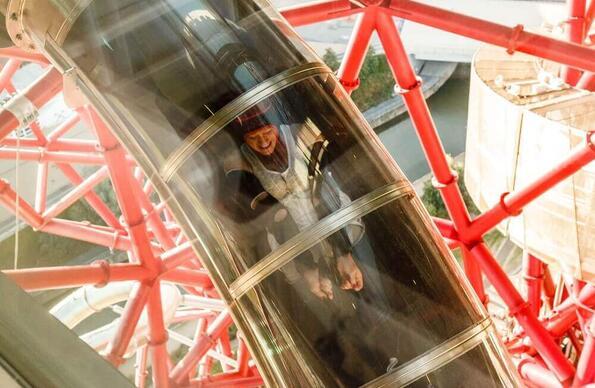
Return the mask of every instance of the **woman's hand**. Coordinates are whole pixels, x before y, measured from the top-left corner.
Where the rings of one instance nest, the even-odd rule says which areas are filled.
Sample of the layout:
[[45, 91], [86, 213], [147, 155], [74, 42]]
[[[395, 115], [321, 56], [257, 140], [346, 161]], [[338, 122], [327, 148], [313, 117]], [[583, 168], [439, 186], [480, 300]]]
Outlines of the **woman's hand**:
[[315, 295], [321, 299], [327, 299], [332, 300], [334, 296], [332, 288], [332, 283], [329, 278], [320, 275], [320, 272], [318, 268], [311, 268], [313, 269], [308, 269], [303, 272], [303, 276], [311, 292]]
[[337, 270], [339, 274], [341, 281], [341, 289], [345, 290], [349, 290], [360, 291], [363, 287], [363, 276], [353, 257], [350, 252], [346, 254], [338, 257], [337, 260]]

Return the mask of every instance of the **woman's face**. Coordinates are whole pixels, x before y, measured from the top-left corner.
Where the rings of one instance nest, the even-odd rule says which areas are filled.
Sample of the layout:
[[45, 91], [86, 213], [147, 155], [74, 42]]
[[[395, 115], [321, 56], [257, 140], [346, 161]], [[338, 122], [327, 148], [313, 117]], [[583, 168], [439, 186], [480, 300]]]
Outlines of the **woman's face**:
[[264, 156], [269, 156], [274, 152], [278, 139], [279, 133], [278, 128], [274, 125], [270, 124], [249, 132], [244, 135], [244, 141], [252, 150]]

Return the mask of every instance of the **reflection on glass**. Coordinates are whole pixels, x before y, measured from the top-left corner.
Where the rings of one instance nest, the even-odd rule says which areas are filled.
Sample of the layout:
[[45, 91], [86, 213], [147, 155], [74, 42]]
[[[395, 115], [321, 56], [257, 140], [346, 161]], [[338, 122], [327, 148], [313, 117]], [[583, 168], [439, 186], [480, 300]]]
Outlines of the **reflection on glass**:
[[[266, 381], [282, 386], [358, 386], [384, 375], [482, 321], [484, 313], [469, 296], [443, 244], [439, 243], [411, 188], [329, 70], [321, 65], [308, 74], [302, 71], [304, 64], [317, 60], [296, 40], [291, 29], [269, 9], [249, 0], [96, 0], [87, 7], [70, 32], [64, 47], [123, 121], [155, 171], [170, 171], [172, 175], [154, 177], [158, 189], [164, 192], [186, 233], [192, 238], [221, 293], [228, 302]], [[480, 370], [490, 370], [490, 359], [474, 360]]]
[[444, 366], [431, 373], [425, 375], [407, 386], [410, 388], [437, 388], [476, 387], [489, 388], [504, 387], [511, 383], [509, 379], [503, 380], [501, 375], [498, 374], [493, 357], [485, 345], [480, 345]]
[[339, 244], [338, 250], [350, 252], [361, 278], [360, 287], [344, 287], [344, 275], [338, 269], [337, 260], [319, 264], [320, 270], [329, 280], [332, 297], [321, 297], [312, 291], [307, 277], [290, 278], [292, 264], [298, 268], [309, 265], [313, 251], [308, 251], [263, 281], [254, 292], [247, 293], [239, 302], [239, 307], [247, 312], [265, 339], [261, 346], [269, 348], [285, 367], [282, 374], [300, 376], [302, 364], [289, 361], [297, 352], [312, 363], [320, 364], [332, 380], [322, 382], [340, 381], [344, 386], [357, 386], [370, 381], [400, 366], [472, 326], [480, 317], [478, 313], [474, 313], [446, 267], [440, 264], [440, 253], [425, 227], [411, 210], [411, 197], [402, 197], [359, 219], [358, 223], [366, 230], [360, 240], [354, 243], [335, 234], [323, 242], [329, 245]]
[[[237, 272], [242, 273], [296, 235], [338, 210], [349, 206], [353, 201], [385, 185], [402, 181], [401, 176], [393, 170], [387, 170], [378, 159], [376, 145], [363, 136], [352, 111], [344, 106], [334, 94], [340, 87], [330, 75], [312, 78], [289, 87], [240, 114], [207, 142], [201, 145], [179, 172], [196, 196], [205, 201], [226, 230], [237, 264]], [[361, 290], [363, 283], [361, 270], [352, 256], [351, 249], [362, 237], [365, 232], [359, 220], [353, 220], [327, 241], [321, 242], [303, 254], [302, 258], [286, 268], [287, 276], [294, 279], [305, 277], [309, 289], [321, 298], [333, 298], [333, 293], [325, 267], [340, 274], [340, 288]], [[312, 96], [307, 99], [299, 96]]]
[[198, 126], [220, 109], [242, 93], [268, 78], [297, 65], [316, 60], [304, 46], [299, 51], [290, 40], [268, 16], [271, 10], [259, 8], [255, 2], [247, 0], [102, 0], [91, 2], [73, 26], [63, 48], [93, 80], [102, 92], [131, 111], [151, 138], [158, 138], [154, 145], [160, 155], [167, 156]]

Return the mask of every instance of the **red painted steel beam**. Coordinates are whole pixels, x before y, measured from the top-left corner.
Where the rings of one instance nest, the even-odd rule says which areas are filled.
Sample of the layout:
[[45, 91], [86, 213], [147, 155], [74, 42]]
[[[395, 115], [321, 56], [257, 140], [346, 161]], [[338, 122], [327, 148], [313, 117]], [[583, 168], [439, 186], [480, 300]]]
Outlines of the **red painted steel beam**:
[[576, 300], [569, 298], [564, 301], [554, 309], [551, 316], [544, 323], [547, 330], [556, 338], [560, 337], [576, 324], [578, 319], [577, 312], [579, 310], [579, 306], [585, 306], [590, 309], [595, 308], [595, 286], [587, 284], [580, 291]]
[[219, 387], [224, 388], [230, 387], [239, 388], [253, 388], [262, 387], [264, 383], [261, 377], [259, 376], [242, 377], [237, 374], [225, 374], [222, 379], [217, 381], [213, 381], [214, 376], [203, 379], [195, 380], [191, 381], [190, 387], [211, 388], [215, 388]]
[[231, 316], [230, 316], [228, 311], [222, 311], [209, 327], [206, 333], [198, 338], [185, 356], [184, 356], [170, 373], [170, 378], [177, 383], [182, 383], [192, 369], [207, 352], [210, 348], [212, 343], [220, 337], [223, 331], [227, 329], [232, 322]]
[[87, 193], [91, 190], [109, 176], [107, 167], [104, 166], [88, 177], [79, 185], [62, 197], [56, 202], [45, 212], [41, 215], [46, 219], [50, 219], [56, 217], [69, 207], [82, 198]]
[[535, 348], [544, 360], [548, 367], [562, 383], [566, 383], [570, 381], [574, 375], [574, 367], [564, 355], [561, 350], [552, 337], [542, 325], [531, 311], [528, 305], [515, 288], [510, 279], [500, 266], [484, 243], [479, 243], [470, 249], [488, 279], [497, 291], [509, 309], [509, 313], [514, 316], [530, 338]]
[[114, 336], [108, 345], [106, 358], [113, 364], [117, 366], [121, 365], [124, 361], [123, 356], [128, 346], [133, 335], [141, 314], [149, 297], [151, 290], [151, 286], [146, 283], [138, 283], [131, 293], [127, 301], [120, 319], [119, 325]]
[[488, 43], [499, 46], [511, 51], [517, 51], [543, 58], [584, 70], [595, 72], [595, 49], [525, 31], [519, 28], [512, 28], [477, 18], [464, 15], [451, 11], [409, 0], [390, 0], [390, 9], [392, 14], [401, 18]]
[[9, 137], [1, 141], [0, 144], [7, 147], [17, 147], [17, 144], [21, 149], [28, 148], [37, 148], [46, 146], [48, 151], [76, 152], [77, 153], [96, 153], [98, 150], [98, 146], [95, 141], [76, 139], [60, 139], [49, 141], [45, 144], [41, 141], [37, 139], [23, 138], [18, 139], [13, 137]]
[[452, 222], [452, 221], [444, 219], [437, 217], [432, 217], [432, 219], [443, 237], [455, 240], [458, 240], [459, 238], [458, 234]]
[[43, 147], [43, 144], [38, 139], [24, 138], [17, 139], [16, 137], [8, 137], [0, 141], [0, 145], [10, 147], [17, 147], [17, 143], [21, 149], [26, 148], [34, 148]]
[[[62, 76], [58, 71], [52, 68], [47, 71], [26, 89], [22, 92], [25, 97], [30, 100], [33, 105], [39, 108], [46, 104], [51, 99], [62, 90]], [[19, 120], [9, 111], [5, 109], [0, 109], [0, 140], [4, 139], [7, 136], [19, 126]]]
[[[127, 233], [117, 218], [112, 211], [94, 191], [88, 191], [83, 197], [86, 201], [103, 220], [110, 227], [123, 233]], [[74, 186], [79, 186], [85, 181], [76, 170], [70, 164], [56, 164], [62, 173]]]
[[477, 295], [484, 306], [488, 303], [488, 297], [485, 291], [482, 272], [480, 266], [466, 246], [465, 247], [462, 243], [460, 247], [461, 251], [463, 260], [463, 266], [466, 276], [471, 284]]
[[583, 74], [577, 83], [577, 88], [578, 88], [591, 91], [595, 91], [595, 72], [584, 72]]
[[47, 136], [48, 143], [51, 144], [56, 141], [80, 122], [80, 117], [78, 114], [74, 114], [68, 118]]
[[589, 32], [592, 25], [593, 21], [595, 18], [595, 1], [591, 0], [587, 9], [585, 12], [585, 31], [586, 35]]
[[75, 266], [64, 266], [24, 269], [3, 271], [3, 273], [16, 283], [22, 288], [27, 291], [35, 291], [78, 287], [86, 285], [99, 285], [106, 284], [110, 282], [127, 281], [145, 281], [151, 278], [151, 273], [147, 270], [139, 265], [126, 263], [122, 264], [111, 264], [103, 260], [95, 265]]
[[146, 267], [156, 274], [161, 273], [161, 263], [154, 255], [151, 247], [151, 243], [147, 231], [144, 217], [132, 186], [138, 183], [135, 179], [128, 165], [126, 152], [95, 111], [92, 108], [88, 110], [82, 110], [83, 118], [88, 120], [95, 132], [99, 143], [103, 149], [105, 160], [109, 170], [110, 176], [122, 214], [127, 224], [127, 228], [132, 244], [132, 254]]
[[575, 378], [573, 382], [573, 387], [583, 387], [595, 382], [595, 318], [591, 317], [589, 321], [585, 326], [585, 330], [583, 331], [584, 343], [582, 351], [577, 364], [577, 370]]
[[[40, 230], [44, 232], [65, 237], [83, 241], [93, 244], [103, 246], [112, 249], [127, 251], [131, 249], [131, 242], [129, 237], [125, 235], [120, 231], [113, 230], [102, 230], [94, 227], [84, 222], [80, 222], [58, 219], [54, 219], [46, 222]], [[154, 244], [153, 251], [158, 254], [160, 251], [160, 247]]]
[[49, 174], [49, 164], [46, 162], [39, 162], [38, 165], [36, 181], [35, 200], [34, 204], [34, 208], [36, 212], [41, 214], [46, 211], [47, 199], [48, 176]]
[[8, 87], [12, 82], [12, 78], [21, 65], [21, 61], [16, 59], [9, 59], [0, 72], [0, 90]]
[[244, 377], [248, 376], [249, 371], [249, 367], [248, 362], [250, 358], [250, 354], [248, 349], [243, 339], [241, 337], [239, 340], [237, 353], [238, 371], [240, 376]]
[[376, 27], [376, 19], [377, 7], [367, 7], [364, 12], [358, 15], [342, 61], [337, 73], [340, 82], [349, 94], [358, 87], [360, 82], [358, 77], [368, 49], [372, 35]]
[[151, 351], [152, 361], [153, 384], [157, 388], [166, 388], [170, 387], [169, 372], [169, 363], [170, 361], [166, 345], [167, 345], [168, 335], [164, 323], [161, 296], [161, 289], [158, 281], [152, 288], [147, 303], [147, 312], [149, 327], [149, 346]]
[[146, 223], [151, 232], [154, 234], [158, 241], [165, 250], [169, 250], [176, 247], [175, 243], [170, 233], [167, 229], [159, 213], [154, 206], [145, 192], [142, 187], [142, 179], [138, 183], [131, 186], [131, 187], [142, 209], [146, 214]]
[[587, 137], [587, 144], [573, 151], [570, 156], [544, 175], [530, 184], [523, 188], [508, 194], [502, 196], [500, 203], [483, 213], [474, 220], [469, 228], [463, 232], [459, 231], [462, 240], [467, 242], [476, 240], [503, 220], [512, 215], [519, 214], [525, 206], [562, 181], [572, 175], [595, 159], [595, 134], [589, 133]]
[[162, 264], [165, 272], [173, 269], [193, 258], [197, 258], [190, 242], [186, 242], [178, 246], [165, 252], [161, 256]]
[[513, 358], [520, 376], [528, 383], [527, 387], [558, 388], [562, 388], [563, 386], [557, 379], [555, 375], [542, 364], [531, 357], [524, 357], [521, 359]]
[[141, 349], [137, 351], [136, 357], [135, 368], [135, 378], [134, 383], [137, 388], [145, 388], [146, 384], [147, 366], [148, 353], [149, 347], [146, 345], [141, 348]]
[[43, 223], [43, 219], [27, 201], [22, 198], [14, 191], [9, 182], [3, 179], [0, 179], [0, 205], [2, 205], [13, 214], [17, 214], [17, 201], [18, 203], [18, 214], [19, 218], [34, 228], [39, 228]]
[[14, 149], [0, 148], [0, 160], [15, 160], [17, 157], [17, 153], [19, 154], [18, 158], [22, 161], [49, 162], [52, 163], [67, 163], [87, 165], [101, 165], [105, 164], [103, 155], [96, 153], [67, 152], [61, 151], [49, 151], [37, 149]]
[[525, 252], [523, 256], [523, 277], [527, 294], [526, 298], [529, 304], [531, 310], [536, 317], [539, 317], [539, 312], [541, 308], [541, 298], [544, 274], [544, 267], [542, 262], [537, 258], [527, 252]]
[[281, 13], [292, 26], [296, 27], [320, 22], [348, 16], [361, 11], [362, 9], [354, 5], [348, 0], [334, 0], [332, 1], [321, 1], [298, 5], [281, 9]]
[[36, 63], [43, 65], [47, 65], [50, 63], [45, 56], [41, 54], [37, 53], [27, 52], [19, 48], [15, 47], [6, 47], [4, 48], [0, 48], [0, 57], [4, 58], [8, 58], [20, 60], [20, 61]]
[[457, 183], [457, 177], [450, 167], [443, 147], [422, 92], [421, 83], [416, 76], [396, 28], [392, 17], [386, 9], [379, 9], [377, 13], [377, 31], [385, 51], [392, 73], [400, 88], [405, 91], [403, 98], [428, 162], [436, 180], [447, 209], [456, 228], [459, 233], [468, 226], [470, 218]]
[[213, 287], [213, 285], [210, 277], [206, 271], [193, 270], [181, 268], [177, 268], [164, 273], [160, 278], [161, 280], [194, 287], [199, 287], [204, 289], [208, 289]]
[[[568, 41], [578, 44], [583, 44], [586, 35], [585, 26], [585, 22], [586, 0], [567, 0], [568, 12], [569, 18], [566, 22], [566, 33]], [[582, 72], [580, 70], [563, 65], [561, 69], [561, 77], [568, 83], [575, 86], [580, 77]]]

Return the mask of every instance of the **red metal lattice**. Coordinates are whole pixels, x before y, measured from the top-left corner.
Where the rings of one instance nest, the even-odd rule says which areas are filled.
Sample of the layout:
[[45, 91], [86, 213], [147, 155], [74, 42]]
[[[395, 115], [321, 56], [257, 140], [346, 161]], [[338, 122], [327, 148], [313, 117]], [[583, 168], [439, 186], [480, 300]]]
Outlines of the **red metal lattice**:
[[[106, 358], [118, 366], [122, 362], [142, 313], [146, 308], [149, 329], [148, 344], [138, 349], [135, 383], [144, 387], [149, 349], [154, 383], [160, 387], [174, 386], [183, 381], [199, 386], [253, 386], [262, 383], [242, 341], [231, 343], [227, 329], [233, 323], [227, 311], [195, 310], [177, 319], [198, 319], [197, 329], [187, 352], [177, 364], [172, 364], [166, 346], [169, 335], [164, 318], [160, 291], [162, 282], [174, 283], [201, 298], [218, 299], [209, 277], [168, 210], [166, 203], [155, 197], [150, 183], [91, 107], [79, 110], [48, 136], [34, 123], [30, 125], [35, 138], [18, 139], [9, 135], [20, 126], [19, 119], [6, 108], [0, 112], [0, 159], [33, 161], [38, 163], [35, 204], [26, 202], [5, 179], [0, 181], [0, 203], [36, 230], [129, 252], [130, 262], [117, 265], [102, 261], [90, 265], [12, 270], [4, 272], [26, 290], [33, 291], [105, 284], [120, 281], [137, 282], [123, 310], [118, 328], [108, 347]], [[482, 301], [487, 302], [482, 280], [484, 275], [495, 288], [520, 326], [517, 336], [505, 340], [521, 374], [530, 386], [584, 385], [595, 381], [595, 323], [591, 309], [595, 304], [595, 286], [582, 283], [574, 295], [569, 292], [560, 304], [551, 306], [554, 290], [546, 265], [530, 255], [525, 258], [524, 270], [527, 295], [523, 297], [497, 262], [481, 237], [504, 219], [519, 214], [527, 204], [595, 159], [595, 138], [593, 134], [564, 161], [526, 187], [511, 193], [504, 193], [496, 206], [473, 219], [468, 213], [420, 88], [420, 84], [410, 63], [393, 20], [395, 16], [503, 47], [510, 52], [520, 51], [567, 65], [566, 80], [584, 88], [594, 88], [595, 50], [581, 45], [593, 19], [595, 1], [569, 0], [571, 22], [568, 29], [569, 43], [525, 31], [520, 27], [511, 28], [408, 0], [366, 1], [332, 0], [287, 9], [283, 13], [292, 25], [299, 26], [357, 14], [355, 26], [338, 74], [341, 83], [350, 93], [359, 85], [358, 77], [373, 31], [377, 32], [434, 176], [452, 220], [435, 219], [436, 225], [451, 247], [462, 249], [465, 273]], [[0, 50], [0, 56], [9, 58], [0, 73], [0, 89], [26, 97], [39, 109], [62, 90], [62, 76], [50, 66], [42, 56], [9, 48]], [[83, 198], [103, 220], [107, 227], [57, 218], [63, 210]], [[54, 163], [74, 187], [57, 202], [47, 207], [48, 166]], [[47, 67], [45, 73], [25, 90], [17, 91], [11, 81], [22, 62], [35, 62]], [[119, 219], [92, 189], [109, 176], [123, 216]], [[63, 136], [80, 121], [94, 133], [95, 140], [72, 140]], [[561, 349], [563, 337], [569, 338], [579, 355], [573, 363]], [[97, 165], [97, 171], [84, 179], [73, 166], [79, 164]], [[550, 302], [551, 314], [538, 319], [542, 298]], [[215, 359], [222, 362], [223, 372], [213, 375], [210, 366]]]

